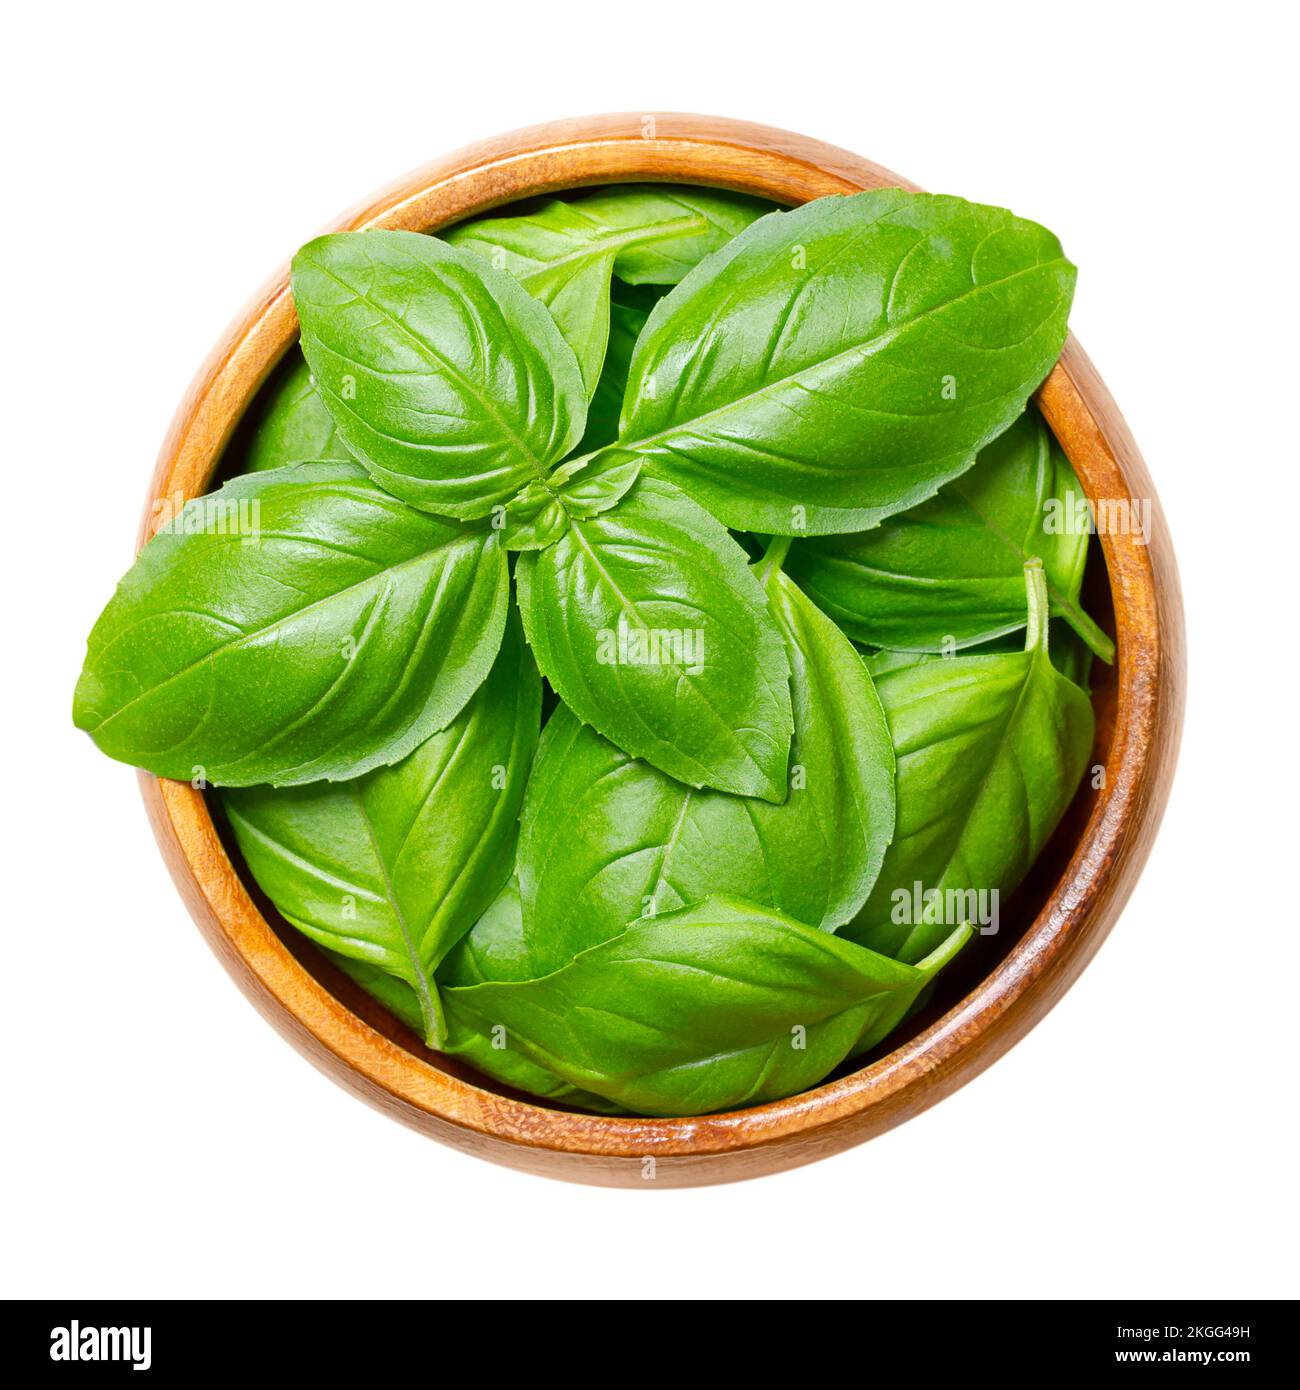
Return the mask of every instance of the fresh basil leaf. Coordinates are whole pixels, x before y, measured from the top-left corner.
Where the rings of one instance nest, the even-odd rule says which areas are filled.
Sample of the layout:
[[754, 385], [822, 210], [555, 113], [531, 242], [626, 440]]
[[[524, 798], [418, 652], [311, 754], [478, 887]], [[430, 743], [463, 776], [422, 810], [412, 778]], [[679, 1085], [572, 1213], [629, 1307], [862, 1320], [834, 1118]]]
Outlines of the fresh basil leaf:
[[674, 284], [693, 266], [759, 215], [763, 206], [751, 200], [708, 191], [628, 187], [600, 189], [540, 203], [521, 212], [479, 218], [444, 232], [445, 241], [476, 252], [498, 269], [510, 272], [530, 294], [546, 305], [578, 359], [588, 396], [594, 391], [601, 375], [610, 327], [611, 276], [617, 267], [625, 279], [643, 278]]
[[642, 461], [634, 455], [624, 456], [614, 449], [602, 454], [598, 460], [573, 460], [557, 469], [551, 477], [566, 515], [588, 518], [608, 510], [619, 502], [632, 488], [641, 472]]
[[762, 218], [697, 267], [656, 308], [637, 342], [622, 418], [619, 446], [642, 454], [653, 471], [679, 485], [729, 526], [772, 534], [824, 534], [866, 529], [928, 497], [971, 465], [977, 452], [1013, 421], [1061, 351], [1076, 272], [1050, 232], [1005, 211], [952, 198], [889, 189], [818, 199], [802, 208]]
[[[938, 661], [948, 660], [960, 655], [969, 656], [1024, 652], [1025, 638], [1023, 628], [967, 648], [941, 652], [903, 651], [857, 647], [873, 677], [878, 677], [888, 672]], [[1052, 619], [1050, 625], [1050, 653], [1054, 665], [1061, 669], [1061, 646], [1072, 639], [1077, 644], [1080, 640], [1063, 620]]]
[[[857, 648], [873, 677], [879, 677], [887, 672], [950, 659], [959, 655], [971, 656], [1024, 651], [1024, 632], [1013, 632], [964, 649], [941, 653], [864, 648]], [[1053, 617], [1050, 622], [1049, 653], [1053, 666], [1087, 693], [1090, 689], [1089, 679], [1095, 655], [1072, 627], [1063, 619]]]
[[[862, 658], [867, 668], [877, 680], [885, 674], [930, 663], [950, 660], [958, 656], [959, 652], [939, 653], [875, 649], [862, 651]], [[1023, 634], [1009, 634], [959, 653], [964, 656], [997, 654], [1023, 651]]]
[[542, 973], [523, 929], [522, 902], [517, 877], [511, 877], [490, 906], [448, 955], [439, 971], [439, 982], [446, 986], [467, 986], [492, 980], [527, 979]]
[[[797, 815], [800, 801], [809, 803], [801, 815], [806, 833], [795, 836], [792, 821], [782, 816], [774, 842], [780, 852], [792, 858], [806, 856], [824, 872], [824, 902], [820, 918], [801, 909], [798, 919], [828, 928], [849, 919], [866, 898], [877, 877], [895, 828], [895, 764], [887, 720], [871, 679], [860, 679], [866, 669], [840, 630], [778, 569], [771, 569], [766, 584], [772, 610], [785, 637], [792, 670], [792, 689], [796, 731], [792, 747], [792, 792], [787, 803]], [[750, 813], [755, 824], [769, 824], [780, 808], [754, 805]]]
[[637, 339], [649, 317], [650, 307], [644, 308], [622, 302], [618, 297], [619, 288], [616, 281], [610, 306], [610, 319], [608, 343], [602, 370], [588, 407], [585, 432], [578, 446], [579, 453], [589, 453], [614, 443], [618, 439], [620, 418], [630, 365]]
[[619, 1113], [620, 1108], [604, 1097], [574, 1086], [540, 1064], [520, 1048], [511, 1046], [505, 1031], [485, 1033], [478, 1015], [461, 1008], [454, 996], [447, 1000], [448, 1041], [442, 1050], [445, 1054], [459, 1058], [484, 1074], [513, 1088], [550, 1102], [605, 1114]]
[[415, 990], [427, 1044], [440, 1046], [444, 1031], [432, 975], [446, 954], [488, 908], [511, 874], [522, 797], [539, 732], [542, 687], [516, 618], [511, 618], [492, 671], [456, 719], [400, 762], [345, 783], [283, 788], [257, 787], [226, 791], [222, 800], [236, 840], [256, 881], [286, 919], [316, 943], [384, 970]]
[[684, 1115], [748, 1105], [789, 1095], [817, 1082], [844, 1058], [873, 1019], [888, 1011], [899, 993], [914, 993], [924, 981], [919, 971], [755, 904], [714, 896], [703, 903], [631, 925], [622, 934], [581, 954], [560, 970], [535, 980], [485, 984], [446, 990], [448, 1007], [477, 1018], [479, 1033], [496, 1033], [552, 1073], [638, 1113]]
[[[466, 937], [450, 952], [438, 974], [442, 986], [465, 986], [502, 978], [529, 978], [527, 951], [523, 941], [521, 904], [517, 881], [512, 879]], [[577, 1089], [542, 1067], [517, 1048], [511, 1048], [505, 1033], [480, 1033], [480, 1022], [474, 1014], [460, 1012], [453, 998], [449, 1007], [450, 1038], [447, 1051], [465, 1059], [485, 1074], [540, 1097], [605, 1113], [618, 1109], [602, 1097]]]
[[882, 1042], [927, 999], [938, 975], [972, 939], [974, 932], [969, 923], [963, 923], [943, 938], [930, 954], [917, 962], [915, 968], [921, 978], [914, 988], [898, 991], [889, 1004], [867, 1023], [849, 1053], [850, 1058], [861, 1056]]
[[771, 210], [773, 204], [761, 199], [717, 189], [664, 185], [628, 185], [587, 190], [571, 198], [573, 208], [582, 216], [614, 226], [663, 226], [684, 218], [696, 224], [688, 234], [638, 238], [620, 248], [615, 265], [616, 276], [631, 286], [675, 285], [704, 258], [713, 253]]
[[520, 283], [549, 310], [566, 342], [570, 345], [578, 362], [586, 393], [590, 398], [598, 384], [606, 354], [610, 327], [610, 287], [615, 257], [613, 249], [591, 256], [579, 255], [556, 266], [549, 266], [540, 272], [520, 277]]
[[[579, 1090], [547, 1071], [518, 1050], [498, 1044], [498, 1038], [477, 1032], [477, 1019], [466, 1022], [458, 1017], [453, 1006], [446, 1014], [447, 1035], [439, 1049], [445, 1055], [453, 1055], [511, 1087], [546, 1100], [605, 1113], [615, 1113], [618, 1109], [605, 1099]], [[323, 947], [323, 954], [414, 1033], [421, 1037], [423, 1024], [418, 995], [410, 986], [370, 963], [351, 959]], [[495, 902], [488, 915], [502, 910]], [[507, 901], [508, 887], [497, 902]], [[518, 908], [517, 892], [514, 899], [516, 915]]]
[[425, 1033], [425, 1020], [421, 1005], [421, 999], [416, 990], [381, 967], [343, 955], [322, 946], [322, 954], [422, 1040]]
[[311, 461], [345, 460], [351, 457], [312, 381], [310, 370], [300, 351], [294, 348], [256, 397], [252, 408], [241, 425], [234, 445], [236, 472], [255, 472]]
[[1091, 676], [1095, 654], [1091, 648], [1073, 628], [1057, 620], [1053, 620], [1051, 634], [1051, 656], [1053, 664], [1063, 675], [1086, 693], [1091, 692]]
[[[495, 1047], [492, 1039], [476, 1031], [477, 1019], [470, 1026], [458, 1018], [453, 1010], [446, 1015], [446, 1036], [437, 1049], [445, 1055], [459, 1056], [487, 1075], [540, 1098], [602, 1110], [612, 1109], [607, 1101], [578, 1090], [534, 1062], [517, 1049]], [[377, 967], [339, 955], [329, 950], [324, 953], [348, 976], [416, 1034], [422, 1037], [424, 1028], [419, 997], [411, 987]]]
[[493, 213], [458, 225], [440, 234], [449, 243], [473, 250], [530, 287], [571, 267], [614, 254], [616, 275], [627, 284], [675, 284], [703, 258], [720, 248], [772, 207], [752, 197], [715, 190], [661, 185], [622, 185], [584, 190], [516, 206], [504, 215]]
[[499, 532], [502, 543], [508, 550], [522, 551], [543, 549], [555, 543], [568, 528], [568, 516], [555, 488], [551, 483], [534, 482], [526, 487], [506, 504], [494, 512], [493, 525]]
[[486, 264], [475, 254], [416, 233], [371, 231], [324, 236], [304, 246], [293, 260], [293, 292], [302, 326], [302, 345], [320, 393], [345, 443], [384, 488], [420, 508], [460, 518], [483, 517], [532, 480], [542, 478], [583, 434], [586, 399], [576, 359], [547, 311], [508, 275]]
[[628, 751], [684, 782], [776, 801], [785, 799], [792, 723], [788, 661], [781, 637], [742, 551], [709, 514], [662, 481], [641, 479], [616, 507], [590, 518], [572, 517], [565, 535], [548, 549], [521, 554], [515, 570], [525, 628], [542, 673], [577, 716]]
[[1006, 895], [1017, 886], [1055, 828], [1075, 792], [1091, 750], [1094, 724], [1089, 698], [1053, 666], [1049, 656], [1047, 588], [1041, 567], [1032, 563], [1025, 568], [1030, 610], [1024, 652], [928, 659], [876, 675], [877, 689], [890, 724], [897, 760], [897, 830], [868, 903], [841, 935], [896, 958], [915, 962], [939, 945], [954, 914], [973, 921], [972, 896], [982, 890]]
[[457, 715], [487, 674], [500, 644], [508, 597], [507, 559], [487, 525], [469, 528], [413, 511], [376, 486], [357, 463], [331, 462], [260, 472], [236, 479], [211, 496], [194, 500], [147, 544], [95, 625], [75, 699], [74, 720], [108, 755], [167, 777], [231, 786], [347, 779], [398, 761]]
[[889, 649], [936, 650], [970, 646], [1025, 627], [1023, 564], [1034, 555], [1042, 559], [1052, 611], [1064, 617], [1101, 657], [1113, 660], [1113, 643], [1081, 608], [1079, 593], [1088, 552], [1089, 532], [1053, 524], [1053, 518], [1074, 516], [1084, 497], [1067, 460], [1037, 411], [1032, 408], [981, 452], [973, 468], [947, 485], [933, 498], [862, 533], [796, 541], [790, 552], [786, 569], [852, 639]]
[[765, 584], [791, 663], [794, 716], [791, 791], [782, 804], [689, 787], [621, 751], [561, 705], [547, 723], [525, 802], [518, 859], [528, 948], [523, 972], [489, 978], [522, 978], [555, 970], [576, 954], [607, 939], [636, 917], [651, 916], [721, 893], [742, 897], [831, 931], [851, 919], [867, 899], [894, 828], [894, 763], [888, 728], [868, 672], [846, 639], [778, 569], [771, 570]]
[[558, 541], [567, 529], [571, 515], [583, 518], [595, 516], [615, 506], [637, 481], [642, 461], [634, 456], [624, 457], [612, 451], [601, 456], [600, 461], [581, 460], [562, 466], [556, 469], [546, 481], [529, 484], [507, 504], [494, 512], [493, 524], [507, 549], [521, 551], [544, 549]]
[[[932, 662], [953, 659], [945, 654], [904, 651], [900, 652], [886, 649], [862, 651], [862, 661], [877, 681], [887, 673], [917, 666]], [[982, 647], [976, 654], [987, 654]], [[1017, 642], [1016, 650], [1020, 650], [1020, 643]], [[998, 639], [1000, 647], [1002, 639]]]

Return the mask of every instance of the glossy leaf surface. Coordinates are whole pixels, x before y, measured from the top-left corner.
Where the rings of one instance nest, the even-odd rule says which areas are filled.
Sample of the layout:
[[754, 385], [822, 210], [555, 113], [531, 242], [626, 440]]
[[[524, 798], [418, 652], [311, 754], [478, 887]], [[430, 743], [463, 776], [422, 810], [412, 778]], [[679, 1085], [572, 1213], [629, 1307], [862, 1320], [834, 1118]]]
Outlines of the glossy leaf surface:
[[490, 266], [473, 253], [415, 233], [370, 231], [323, 236], [301, 248], [293, 263], [293, 292], [302, 326], [302, 345], [320, 393], [345, 443], [384, 488], [416, 506], [459, 518], [483, 517], [533, 479], [541, 478], [576, 443], [584, 428], [586, 398], [577, 362], [548, 312], [509, 275]]
[[588, 407], [585, 433], [577, 448], [581, 452], [590, 452], [615, 442], [619, 434], [619, 423], [630, 365], [637, 341], [659, 296], [647, 296], [644, 291], [632, 291], [616, 281], [612, 287], [608, 344], [601, 373]]
[[1090, 536], [1062, 519], [1077, 517], [1085, 499], [1065, 457], [1036, 410], [1031, 409], [982, 451], [975, 465], [922, 505], [886, 520], [875, 529], [854, 534], [796, 541], [785, 566], [818, 604], [855, 640], [894, 650], [938, 650], [982, 643], [1025, 626], [1023, 566], [1034, 555], [1042, 560], [1052, 611], [1066, 618], [1100, 655], [1113, 658], [1113, 645], [1080, 606], [1079, 596]]
[[357, 463], [307, 464], [238, 478], [212, 496], [190, 502], [181, 517], [146, 546], [92, 631], [74, 703], [74, 720], [109, 755], [164, 776], [234, 786], [341, 780], [396, 762], [457, 715], [487, 674], [500, 644], [509, 590], [505, 554], [486, 525], [470, 528], [413, 511], [375, 485]]
[[[534, 1097], [607, 1114], [618, 1109], [605, 1099], [579, 1090], [546, 1070], [520, 1050], [498, 1045], [496, 1037], [478, 1032], [479, 1021], [472, 1016], [462, 1020], [454, 1005], [444, 1010], [445, 1036], [437, 1051], [457, 1057], [496, 1080]], [[376, 966], [324, 949], [324, 954], [355, 982], [419, 1037], [423, 1027], [419, 998], [410, 986]], [[484, 917], [510, 911], [511, 889], [509, 884]], [[513, 896], [514, 913], [518, 915], [517, 891]]]
[[1061, 352], [1075, 274], [1052, 233], [1005, 211], [953, 198], [890, 189], [827, 199], [761, 219], [700, 265], [658, 305], [636, 345], [622, 418], [620, 444], [645, 456], [649, 468], [686, 490], [730, 527], [780, 535], [856, 532], [917, 504], [971, 465], [977, 451], [1011, 424]]
[[249, 419], [241, 423], [241, 436], [247, 441], [244, 453], [236, 461], [239, 472], [251, 472], [315, 461], [345, 460], [351, 457], [337, 430], [333, 419], [312, 382], [310, 368], [296, 346], [257, 396]]
[[885, 719], [866, 668], [841, 633], [777, 570], [766, 583], [790, 659], [795, 720], [791, 790], [782, 804], [692, 788], [621, 751], [561, 706], [548, 721], [525, 803], [519, 857], [530, 974], [547, 973], [581, 951], [618, 933], [630, 920], [672, 910], [718, 893], [739, 895], [813, 926], [831, 929], [849, 920], [865, 902], [894, 829], [893, 752]]
[[675, 283], [698, 261], [724, 243], [765, 210], [756, 200], [701, 189], [627, 186], [609, 189], [595, 189], [537, 203], [521, 211], [478, 218], [443, 233], [446, 242], [475, 251], [498, 269], [512, 273], [529, 293], [546, 305], [578, 359], [589, 396], [600, 381], [611, 324], [611, 278], [616, 269], [624, 279]]
[[417, 998], [426, 1041], [436, 1046], [443, 1035], [432, 974], [449, 950], [485, 912], [511, 874], [520, 806], [539, 731], [541, 686], [516, 618], [511, 621], [491, 673], [458, 717], [397, 764], [342, 784], [320, 783], [294, 788], [258, 787], [227, 791], [222, 799], [237, 842], [257, 882], [284, 917], [319, 944], [379, 968], [410, 986]]
[[478, 1017], [481, 1032], [495, 1028], [549, 1071], [632, 1110], [648, 1114], [693, 1114], [758, 1103], [793, 1093], [819, 1080], [847, 1054], [872, 1019], [886, 1012], [898, 994], [917, 990], [921, 972], [768, 910], [733, 899], [715, 897], [694, 906], [635, 923], [618, 936], [583, 953], [555, 973], [531, 981], [483, 984], [447, 991], [449, 1005]]
[[[1030, 596], [1027, 650], [1015, 653], [928, 658], [878, 674], [875, 683], [890, 724], [897, 760], [897, 830], [869, 901], [843, 935], [891, 956], [913, 962], [930, 953], [952, 927], [943, 925], [950, 894], [995, 890], [1001, 897], [1017, 886], [1055, 828], [1075, 792], [1091, 749], [1094, 723], [1088, 696], [1054, 668], [1049, 656], [1046, 587], [1040, 568], [1026, 567]], [[975, 919], [970, 899], [951, 899], [962, 919]]]
[[643, 479], [614, 507], [592, 518], [573, 518], [561, 539], [546, 549], [522, 554], [515, 568], [525, 628], [543, 674], [578, 717], [626, 750], [684, 782], [779, 801], [786, 795], [792, 722], [788, 662], [782, 638], [741, 549], [709, 514], [662, 481]]

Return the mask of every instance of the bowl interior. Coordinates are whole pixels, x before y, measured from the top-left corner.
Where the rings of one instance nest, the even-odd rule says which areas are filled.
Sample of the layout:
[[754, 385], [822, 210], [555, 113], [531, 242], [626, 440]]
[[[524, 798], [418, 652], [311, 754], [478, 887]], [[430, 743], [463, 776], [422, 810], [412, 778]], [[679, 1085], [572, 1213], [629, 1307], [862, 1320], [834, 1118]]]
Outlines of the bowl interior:
[[[872, 1052], [841, 1067], [827, 1081], [866, 1068], [915, 1039], [986, 980], [1021, 941], [1059, 886], [1100, 794], [1086, 773], [1074, 800], [1021, 887], [1001, 902], [996, 933], [977, 937], [941, 975], [927, 1003]], [[540, 1109], [564, 1112], [567, 1108], [509, 1088], [455, 1059], [430, 1050], [403, 1024], [347, 977], [279, 914], [248, 871], [221, 812], [218, 797], [209, 793], [206, 800], [221, 841], [245, 888], [280, 941], [305, 970], [342, 1005], [393, 1044], [437, 1070], [496, 1095], [523, 1101]], [[1092, 672], [1092, 701], [1097, 721], [1092, 763], [1108, 764], [1114, 734], [1118, 689], [1118, 666], [1094, 662]], [[1111, 586], [1103, 551], [1095, 537], [1091, 540], [1083, 592], [1087, 610], [1112, 637], [1116, 629]], [[235, 430], [216, 467], [211, 486], [216, 486], [234, 471], [232, 462], [242, 455], [258, 399], [272, 389], [296, 348], [296, 338], [278, 367], [245, 408], [244, 420]], [[1094, 496], [1086, 469], [1072, 459], [1085, 492]]]

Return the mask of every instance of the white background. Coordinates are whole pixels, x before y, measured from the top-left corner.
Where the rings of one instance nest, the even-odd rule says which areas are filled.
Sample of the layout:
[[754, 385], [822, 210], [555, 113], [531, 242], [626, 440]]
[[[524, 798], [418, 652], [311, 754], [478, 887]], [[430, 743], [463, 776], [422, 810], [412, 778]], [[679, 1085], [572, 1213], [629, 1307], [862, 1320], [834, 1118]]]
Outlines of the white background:
[[[5, 866], [3, 904], [3, 1292], [19, 1296], [908, 1297], [1295, 1296], [1297, 926], [1295, 600], [1295, 35], [1277, 32], [1283, 6], [989, 4], [599, 4], [513, 5], [227, 3], [215, 6], [27, 6], [6, 17], [3, 357]], [[1056, 229], [1081, 271], [1073, 325], [1114, 391], [1149, 461], [1179, 549], [1190, 630], [1190, 700], [1180, 772], [1155, 854], [1112, 937], [1068, 998], [1011, 1054], [949, 1101], [881, 1139], [820, 1164], [745, 1185], [678, 1192], [603, 1191], [523, 1176], [459, 1155], [382, 1118], [314, 1071], [252, 1011], [200, 940], [160, 863], [130, 771], [101, 757], [68, 716], [86, 632], [127, 563], [153, 459], [175, 405], [215, 337], [272, 269], [334, 214], [408, 168], [483, 136], [558, 116], [610, 110], [716, 112], [784, 126], [857, 150], [931, 188], [1009, 206]]]

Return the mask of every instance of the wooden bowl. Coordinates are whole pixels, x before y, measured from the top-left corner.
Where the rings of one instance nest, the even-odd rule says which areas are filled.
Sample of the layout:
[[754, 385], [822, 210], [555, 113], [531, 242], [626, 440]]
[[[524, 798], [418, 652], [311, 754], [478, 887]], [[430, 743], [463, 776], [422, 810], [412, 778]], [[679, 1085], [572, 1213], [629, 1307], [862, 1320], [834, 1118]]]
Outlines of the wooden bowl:
[[[141, 773], [143, 794], [163, 855], [201, 931], [234, 980], [283, 1036], [341, 1085], [407, 1124], [466, 1152], [543, 1175], [615, 1186], [674, 1187], [750, 1178], [805, 1163], [877, 1135], [949, 1095], [997, 1059], [1045, 1015], [1096, 952], [1127, 898], [1148, 854], [1170, 789], [1180, 733], [1185, 677], [1181, 601], [1174, 553], [1147, 471], [1118, 409], [1080, 346], [1072, 338], [1037, 399], [1090, 498], [1149, 498], [1153, 512], [1148, 545], [1134, 535], [1106, 534], [1092, 576], [1091, 606], [1103, 620], [1112, 612], [1119, 662], [1097, 672], [1097, 763], [1105, 768], [1101, 787], [1086, 784], [1025, 886], [1004, 911], [1001, 934], [977, 940], [944, 978], [930, 1006], [867, 1063], [793, 1098], [733, 1113], [678, 1119], [607, 1118], [569, 1111], [520, 1096], [427, 1049], [277, 917], [225, 843], [202, 792]], [[336, 223], [338, 229], [371, 227], [431, 231], [509, 201], [581, 185], [648, 180], [719, 186], [794, 205], [825, 194], [911, 184], [859, 156], [777, 129], [700, 116], [626, 114], [564, 121], [519, 131], [468, 148], [410, 175]], [[223, 337], [184, 399], [161, 451], [140, 540], [146, 539], [155, 498], [206, 492], [245, 409], [298, 334], [285, 266]]]

